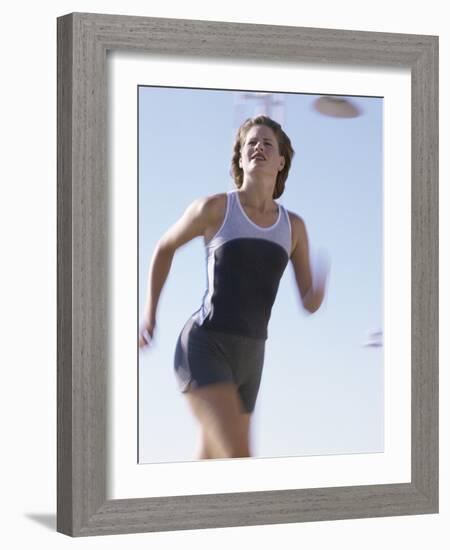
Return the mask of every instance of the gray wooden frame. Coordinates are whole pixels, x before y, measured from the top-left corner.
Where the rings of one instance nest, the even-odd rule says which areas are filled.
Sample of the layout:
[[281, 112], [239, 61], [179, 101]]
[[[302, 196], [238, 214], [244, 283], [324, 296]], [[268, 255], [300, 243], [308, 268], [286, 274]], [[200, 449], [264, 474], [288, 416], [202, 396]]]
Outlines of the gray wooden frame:
[[[75, 13], [58, 18], [58, 386], [57, 531], [74, 536], [267, 524], [430, 513], [438, 513], [438, 37], [431, 36], [337, 30]], [[412, 115], [411, 145], [412, 149], [412, 319], [412, 395], [412, 478], [411, 483], [115, 500], [107, 500], [108, 459], [107, 455], [108, 315], [108, 188], [106, 147], [106, 54], [108, 50], [133, 50], [145, 53], [278, 61], [404, 67], [411, 69]]]

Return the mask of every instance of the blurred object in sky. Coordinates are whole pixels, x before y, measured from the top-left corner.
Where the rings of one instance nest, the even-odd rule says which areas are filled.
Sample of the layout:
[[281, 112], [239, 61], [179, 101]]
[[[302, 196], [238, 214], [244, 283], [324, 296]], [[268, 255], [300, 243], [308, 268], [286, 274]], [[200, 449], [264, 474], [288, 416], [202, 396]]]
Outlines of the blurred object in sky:
[[338, 118], [354, 118], [359, 116], [362, 114], [360, 109], [351, 101], [342, 97], [328, 96], [322, 96], [314, 101], [313, 106], [314, 110], [323, 115]]
[[367, 340], [363, 343], [363, 347], [382, 347], [383, 345], [382, 338], [383, 340], [383, 334], [382, 330], [379, 330], [375, 331], [368, 331], [367, 334]]
[[[259, 115], [264, 114], [275, 120], [282, 125], [284, 124], [284, 100], [283, 96], [267, 92], [239, 92], [235, 94], [235, 128], [239, 127], [244, 121], [247, 118]], [[254, 106], [253, 110], [250, 105]]]

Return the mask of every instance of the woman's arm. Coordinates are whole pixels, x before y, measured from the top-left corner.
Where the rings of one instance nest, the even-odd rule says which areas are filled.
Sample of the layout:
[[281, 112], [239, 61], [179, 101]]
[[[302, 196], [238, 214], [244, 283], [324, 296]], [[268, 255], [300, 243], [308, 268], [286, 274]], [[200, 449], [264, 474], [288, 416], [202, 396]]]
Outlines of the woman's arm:
[[308, 237], [305, 224], [302, 218], [289, 211], [289, 217], [291, 222], [293, 247], [291, 253], [291, 260], [293, 267], [296, 281], [304, 308], [311, 313], [313, 313], [318, 310], [324, 298], [326, 285], [327, 273], [327, 268], [318, 269], [314, 280], [311, 269]]
[[177, 249], [196, 237], [204, 235], [206, 229], [213, 223], [218, 214], [217, 201], [217, 195], [198, 199], [189, 206], [181, 217], [162, 237], [157, 244], [150, 265], [147, 284], [147, 295], [139, 337], [139, 347], [144, 347], [153, 338], [153, 334], [156, 323], [156, 312], [161, 292], [169, 273], [174, 255]]

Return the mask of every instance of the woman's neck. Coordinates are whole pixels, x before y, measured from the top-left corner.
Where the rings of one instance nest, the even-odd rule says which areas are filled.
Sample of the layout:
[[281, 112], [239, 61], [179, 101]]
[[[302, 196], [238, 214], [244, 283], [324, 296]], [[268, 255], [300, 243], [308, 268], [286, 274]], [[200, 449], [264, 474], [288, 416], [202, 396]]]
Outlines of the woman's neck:
[[265, 183], [261, 180], [257, 181], [249, 179], [245, 179], [239, 190], [240, 195], [244, 198], [247, 205], [253, 207], [261, 212], [265, 212], [273, 208], [273, 198], [274, 182], [269, 182]]

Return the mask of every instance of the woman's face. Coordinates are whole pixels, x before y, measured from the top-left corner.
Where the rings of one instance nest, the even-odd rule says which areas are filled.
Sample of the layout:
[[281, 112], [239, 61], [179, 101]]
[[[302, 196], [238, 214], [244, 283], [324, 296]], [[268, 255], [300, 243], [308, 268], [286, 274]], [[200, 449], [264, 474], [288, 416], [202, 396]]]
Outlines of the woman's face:
[[271, 175], [276, 179], [278, 172], [283, 169], [285, 161], [284, 157], [279, 152], [279, 148], [277, 139], [272, 129], [264, 125], [254, 125], [249, 130], [241, 147], [241, 156], [238, 163], [245, 173], [252, 174]]

